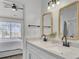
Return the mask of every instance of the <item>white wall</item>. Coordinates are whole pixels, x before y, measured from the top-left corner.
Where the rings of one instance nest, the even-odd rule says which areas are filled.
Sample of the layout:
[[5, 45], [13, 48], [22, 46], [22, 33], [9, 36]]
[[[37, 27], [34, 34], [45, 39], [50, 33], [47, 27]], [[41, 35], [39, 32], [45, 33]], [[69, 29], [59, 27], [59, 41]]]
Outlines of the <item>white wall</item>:
[[30, 27], [29, 29], [28, 25], [30, 24], [31, 25], [40, 25], [41, 13], [41, 0], [25, 0], [25, 1], [24, 5], [25, 3], [24, 10], [24, 23], [25, 27], [24, 25], [25, 30], [24, 33], [25, 33], [24, 37], [23, 46], [24, 50], [23, 48], [23, 59], [26, 59], [26, 51], [27, 53], [26, 48], [26, 38], [28, 38], [40, 36], [40, 28]]
[[25, 8], [25, 27], [26, 31], [25, 29], [26, 34], [25, 32], [26, 36], [27, 37], [36, 37], [40, 36], [40, 28], [34, 27], [28, 27], [29, 23], [31, 25], [40, 25], [41, 15], [41, 0], [26, 0], [26, 1], [25, 5], [26, 3]]
[[60, 5], [55, 5], [55, 7], [53, 7], [49, 10], [47, 10], [48, 5], [46, 4], [48, 4], [48, 0], [42, 0], [42, 13], [47, 12], [52, 12], [53, 13], [54, 25], [54, 31], [57, 32], [58, 32], [58, 21], [59, 13], [59, 9], [63, 7], [68, 4], [72, 3], [73, 2], [78, 0], [60, 0]]

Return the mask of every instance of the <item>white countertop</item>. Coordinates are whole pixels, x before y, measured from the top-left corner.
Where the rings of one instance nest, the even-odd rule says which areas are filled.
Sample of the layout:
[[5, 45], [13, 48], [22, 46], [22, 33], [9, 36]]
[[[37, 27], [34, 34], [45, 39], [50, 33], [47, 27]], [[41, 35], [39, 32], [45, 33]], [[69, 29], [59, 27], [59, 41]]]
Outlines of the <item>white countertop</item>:
[[45, 42], [40, 39], [28, 39], [27, 42], [40, 48], [46, 51], [47, 51], [52, 54], [55, 54], [62, 57], [66, 59], [78, 59], [79, 57], [79, 48], [70, 46], [71, 47], [64, 47], [62, 44], [62, 42], [58, 42], [54, 40], [55, 41], [49, 41]]

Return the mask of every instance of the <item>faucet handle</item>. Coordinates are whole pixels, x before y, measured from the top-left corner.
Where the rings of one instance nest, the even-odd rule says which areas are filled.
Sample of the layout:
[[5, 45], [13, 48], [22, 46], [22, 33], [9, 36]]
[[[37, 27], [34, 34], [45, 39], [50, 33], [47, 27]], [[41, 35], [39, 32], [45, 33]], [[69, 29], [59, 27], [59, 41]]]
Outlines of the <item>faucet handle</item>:
[[68, 42], [67, 41], [67, 37], [65, 35], [62, 37], [62, 41], [65, 37], [65, 41], [63, 41], [63, 46], [70, 47], [70, 43]]
[[66, 40], [66, 38], [65, 34], [62, 38], [62, 41], [65, 37]]

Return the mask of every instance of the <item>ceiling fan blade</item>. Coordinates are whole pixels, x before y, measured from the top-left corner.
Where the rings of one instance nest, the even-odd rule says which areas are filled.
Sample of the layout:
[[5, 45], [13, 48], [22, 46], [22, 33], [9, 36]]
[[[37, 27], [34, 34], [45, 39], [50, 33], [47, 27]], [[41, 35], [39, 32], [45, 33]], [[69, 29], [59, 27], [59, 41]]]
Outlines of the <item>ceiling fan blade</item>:
[[11, 8], [11, 6], [4, 5], [6, 6], [3, 7], [7, 8]]
[[11, 6], [9, 3], [5, 2], [2, 3], [6, 4], [4, 5]]
[[5, 2], [2, 3], [4, 3], [4, 7], [7, 8], [12, 8], [12, 7], [9, 3]]
[[16, 8], [22, 10], [24, 9], [22, 8]]
[[14, 0], [5, 0], [5, 2], [7, 2], [11, 4], [16, 4], [16, 1]]
[[13, 0], [5, 0], [3, 1], [14, 2], [14, 0]]
[[3, 6], [6, 8], [12, 8], [12, 5], [15, 4], [17, 10], [23, 10], [23, 6], [22, 5], [18, 3], [13, 3], [16, 1], [14, 0], [6, 0], [2, 3], [6, 4]]

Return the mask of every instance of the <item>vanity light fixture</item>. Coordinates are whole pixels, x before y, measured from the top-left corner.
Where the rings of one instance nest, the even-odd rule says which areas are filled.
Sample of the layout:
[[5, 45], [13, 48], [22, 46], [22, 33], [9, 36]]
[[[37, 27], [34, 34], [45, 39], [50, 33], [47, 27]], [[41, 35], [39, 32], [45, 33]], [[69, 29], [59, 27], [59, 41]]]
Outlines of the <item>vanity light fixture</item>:
[[58, 0], [50, 0], [48, 3], [48, 9], [50, 9], [52, 7], [50, 6], [55, 7], [55, 5], [59, 5], [60, 3], [60, 1]]

